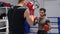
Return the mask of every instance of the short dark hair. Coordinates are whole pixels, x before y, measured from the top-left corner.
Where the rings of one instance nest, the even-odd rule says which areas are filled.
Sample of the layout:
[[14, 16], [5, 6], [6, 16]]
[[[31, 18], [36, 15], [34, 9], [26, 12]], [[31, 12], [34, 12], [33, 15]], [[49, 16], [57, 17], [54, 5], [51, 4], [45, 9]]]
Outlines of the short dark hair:
[[46, 9], [45, 8], [41, 8], [38, 10], [46, 12]]

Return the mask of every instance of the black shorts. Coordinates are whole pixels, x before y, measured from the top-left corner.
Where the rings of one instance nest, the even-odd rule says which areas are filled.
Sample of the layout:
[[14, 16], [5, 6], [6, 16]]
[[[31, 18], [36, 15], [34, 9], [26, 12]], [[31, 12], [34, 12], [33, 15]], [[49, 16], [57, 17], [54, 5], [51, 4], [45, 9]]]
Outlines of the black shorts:
[[38, 30], [37, 34], [47, 34], [47, 32], [43, 30]]

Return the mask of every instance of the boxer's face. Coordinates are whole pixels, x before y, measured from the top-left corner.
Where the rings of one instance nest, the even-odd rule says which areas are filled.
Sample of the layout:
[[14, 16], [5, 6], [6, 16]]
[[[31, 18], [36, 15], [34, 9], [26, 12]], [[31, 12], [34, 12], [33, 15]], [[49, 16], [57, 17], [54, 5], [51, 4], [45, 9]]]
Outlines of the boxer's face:
[[46, 13], [42, 10], [41, 12], [40, 10], [40, 16], [44, 16], [45, 14]]

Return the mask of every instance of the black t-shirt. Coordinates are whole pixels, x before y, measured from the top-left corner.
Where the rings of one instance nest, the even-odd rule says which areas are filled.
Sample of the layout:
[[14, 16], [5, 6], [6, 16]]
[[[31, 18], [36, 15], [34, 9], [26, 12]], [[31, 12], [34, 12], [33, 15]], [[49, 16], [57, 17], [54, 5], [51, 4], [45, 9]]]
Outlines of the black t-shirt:
[[15, 32], [15, 33], [24, 32], [25, 29], [24, 26], [25, 28], [24, 24], [25, 20], [24, 15], [24, 11], [25, 13], [26, 8], [19, 6], [14, 6], [13, 8], [9, 9], [8, 14], [9, 27], [9, 30]]

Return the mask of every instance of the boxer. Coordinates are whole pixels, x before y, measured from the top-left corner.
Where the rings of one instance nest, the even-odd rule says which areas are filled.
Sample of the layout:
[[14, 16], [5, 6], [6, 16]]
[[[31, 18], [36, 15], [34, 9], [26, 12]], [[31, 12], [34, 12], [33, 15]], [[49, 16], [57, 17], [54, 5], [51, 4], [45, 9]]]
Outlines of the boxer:
[[10, 10], [9, 8], [8, 15], [9, 26], [9, 30], [11, 33], [9, 34], [25, 34], [25, 28], [24, 28], [25, 26], [24, 23], [26, 19], [29, 25], [33, 25], [35, 19], [33, 18], [36, 18], [32, 15], [30, 15], [29, 10], [28, 12], [27, 8], [23, 8], [27, 5], [27, 0], [18, 0], [18, 4], [12, 8]]
[[[39, 9], [39, 14], [40, 14], [40, 17], [37, 18], [37, 20], [35, 20], [34, 26], [36, 23], [38, 23], [38, 31], [37, 34], [47, 34], [47, 31], [49, 31], [50, 30], [50, 25], [49, 24], [50, 23], [50, 20], [49, 19], [47, 19], [47, 17], [46, 17], [46, 9], [43, 8]], [[48, 26], [49, 25], [49, 26]]]

